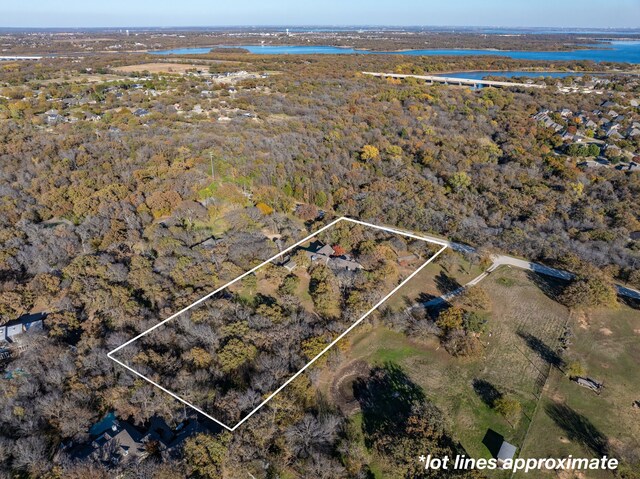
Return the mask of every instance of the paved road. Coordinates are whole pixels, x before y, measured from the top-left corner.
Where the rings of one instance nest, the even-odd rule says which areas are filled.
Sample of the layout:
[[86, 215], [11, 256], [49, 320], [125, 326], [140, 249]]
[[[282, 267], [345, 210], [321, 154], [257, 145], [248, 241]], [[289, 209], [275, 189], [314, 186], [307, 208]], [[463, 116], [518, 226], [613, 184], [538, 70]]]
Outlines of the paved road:
[[386, 77], [399, 79], [410, 78], [414, 78], [432, 83], [434, 82], [447, 84], [460, 85], [470, 85], [475, 87], [479, 85], [490, 86], [519, 87], [545, 89], [546, 85], [527, 83], [508, 82], [502, 81], [496, 81], [480, 79], [472, 79], [431, 75], [398, 74], [394, 73], [368, 72], [364, 71], [361, 74], [377, 77], [386, 78]]
[[[467, 287], [475, 285], [484, 279], [487, 275], [495, 270], [500, 266], [505, 265], [511, 266], [527, 270], [544, 275], [566, 280], [571, 280], [576, 276], [572, 273], [554, 268], [506, 255], [492, 255], [493, 264], [486, 271], [463, 286], [451, 292], [425, 302], [421, 303], [415, 306], [430, 307], [448, 301], [463, 291]], [[470, 246], [445, 240], [434, 236], [421, 234], [424, 238], [444, 242], [448, 246], [455, 251], [465, 253], [473, 253], [477, 250]], [[635, 299], [640, 300], [640, 291], [617, 284], [615, 286], [618, 294], [624, 296]]]

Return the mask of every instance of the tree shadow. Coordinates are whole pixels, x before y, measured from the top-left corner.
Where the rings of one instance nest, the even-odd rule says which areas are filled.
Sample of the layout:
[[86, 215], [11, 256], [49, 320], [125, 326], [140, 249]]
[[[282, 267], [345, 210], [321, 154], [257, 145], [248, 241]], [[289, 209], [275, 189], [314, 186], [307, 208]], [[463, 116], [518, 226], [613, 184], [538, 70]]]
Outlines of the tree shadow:
[[555, 422], [557, 426], [564, 430], [570, 440], [574, 441], [590, 449], [595, 455], [602, 456], [608, 454], [608, 444], [607, 437], [603, 434], [593, 425], [589, 419], [575, 411], [565, 404], [554, 403], [546, 406], [545, 411], [550, 418]]
[[472, 381], [473, 388], [475, 392], [485, 404], [493, 409], [494, 403], [504, 395], [498, 390], [492, 384], [485, 380], [476, 378]]
[[565, 363], [558, 353], [552, 349], [540, 339], [527, 332], [519, 331], [517, 333], [525, 342], [529, 348], [533, 351], [544, 361], [548, 364], [561, 370], [564, 368]]
[[462, 286], [460, 283], [452, 277], [448, 275], [442, 270], [434, 279], [436, 286], [439, 292], [445, 294], [455, 290]]
[[436, 298], [437, 296], [424, 292], [422, 292], [418, 295], [417, 302], [420, 303], [426, 303]]
[[254, 296], [254, 303], [256, 307], [263, 304], [271, 307], [279, 303], [277, 301], [274, 297], [260, 293], [256, 293]]
[[571, 282], [557, 278], [536, 273], [532, 271], [527, 271], [526, 274], [529, 280], [533, 282], [546, 296], [555, 301], [558, 302], [564, 290]]
[[421, 388], [410, 380], [408, 376], [397, 366], [387, 362], [383, 367], [377, 367], [372, 370], [367, 378], [358, 378], [353, 384], [354, 396], [360, 405], [363, 417], [363, 429], [367, 438], [379, 435], [394, 435], [405, 428], [408, 419], [411, 415], [415, 406], [425, 401], [425, 396]]
[[500, 434], [492, 429], [488, 429], [482, 441], [482, 443], [489, 451], [492, 457], [496, 458], [504, 441], [504, 437]]
[[626, 296], [620, 295], [618, 295], [619, 300], [624, 304], [631, 308], [636, 310], [640, 310], [640, 300]]

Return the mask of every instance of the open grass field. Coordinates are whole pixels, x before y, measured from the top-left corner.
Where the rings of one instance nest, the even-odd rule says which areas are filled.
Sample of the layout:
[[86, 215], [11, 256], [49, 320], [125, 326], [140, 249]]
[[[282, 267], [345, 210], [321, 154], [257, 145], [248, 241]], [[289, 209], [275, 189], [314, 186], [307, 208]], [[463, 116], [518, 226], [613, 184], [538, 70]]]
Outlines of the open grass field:
[[191, 70], [208, 70], [208, 66], [206, 65], [187, 63], [174, 63], [153, 62], [149, 63], [130, 65], [114, 68], [114, 71], [122, 73], [141, 72], [145, 71], [151, 73], [164, 73], [183, 74]]
[[[491, 429], [519, 448], [523, 443], [550, 367], [548, 363], [570, 316], [569, 310], [549, 297], [558, 286], [545, 278], [516, 269], [501, 268], [490, 275], [481, 285], [490, 297], [487, 331], [482, 337], [485, 347], [481, 355], [473, 358], [455, 358], [445, 351], [436, 337], [409, 337], [381, 326], [364, 326], [352, 339], [343, 364], [362, 359], [373, 366], [390, 362], [399, 366], [412, 380], [423, 388], [425, 394], [444, 414], [452, 434], [471, 456], [490, 458], [492, 452], [482, 443], [487, 431]], [[517, 399], [523, 408], [520, 417], [509, 422], [490, 407], [492, 394], [500, 394]], [[431, 278], [424, 272], [422, 284], [436, 285], [434, 275], [440, 274], [441, 267], [435, 264], [431, 269]], [[503, 473], [495, 473], [492, 477], [509, 477]], [[394, 477], [383, 474], [378, 477]], [[468, 276], [475, 277], [475, 271]]]
[[[572, 316], [570, 324], [575, 336], [568, 351], [568, 358], [580, 360], [586, 371], [587, 376], [604, 383], [604, 390], [598, 395], [570, 381], [560, 372], [554, 371], [550, 377], [521, 454], [525, 456], [540, 457], [552, 455], [599, 456], [604, 453], [617, 457], [640, 452], [640, 410], [632, 407], [633, 401], [640, 400], [640, 311], [621, 304], [617, 309], [603, 308]], [[609, 473], [589, 471], [589, 478], [612, 477]]]

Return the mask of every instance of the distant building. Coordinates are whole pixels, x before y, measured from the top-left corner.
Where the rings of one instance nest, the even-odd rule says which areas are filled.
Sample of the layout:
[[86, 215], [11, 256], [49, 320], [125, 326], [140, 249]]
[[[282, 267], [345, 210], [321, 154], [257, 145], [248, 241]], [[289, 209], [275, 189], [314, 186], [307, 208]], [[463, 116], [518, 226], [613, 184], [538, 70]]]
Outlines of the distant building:
[[50, 125], [54, 125], [65, 121], [64, 117], [59, 114], [58, 110], [52, 109], [50, 109], [44, 113], [44, 119], [46, 123]]
[[629, 139], [630, 138], [640, 135], [640, 128], [638, 127], [630, 127], [626, 135]]
[[587, 160], [577, 164], [578, 167], [587, 168], [600, 168], [609, 166], [610, 164], [608, 161], [604, 160]]
[[610, 108], [619, 107], [619, 105], [615, 102], [608, 100], [604, 102], [603, 102], [600, 106], [604, 108]]
[[632, 161], [633, 162], [628, 163], [623, 169], [623, 171], [640, 171], [640, 164], [637, 163]]

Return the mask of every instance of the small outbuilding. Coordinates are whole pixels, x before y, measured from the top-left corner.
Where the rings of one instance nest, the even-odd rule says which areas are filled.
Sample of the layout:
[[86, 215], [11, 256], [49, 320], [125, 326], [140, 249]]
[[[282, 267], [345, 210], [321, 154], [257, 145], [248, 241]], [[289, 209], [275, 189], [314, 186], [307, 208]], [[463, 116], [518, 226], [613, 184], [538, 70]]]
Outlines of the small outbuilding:
[[496, 459], [498, 460], [498, 464], [501, 465], [507, 460], [511, 460], [514, 458], [517, 448], [513, 445], [507, 442], [508, 441], [503, 441], [501, 446], [497, 454]]

